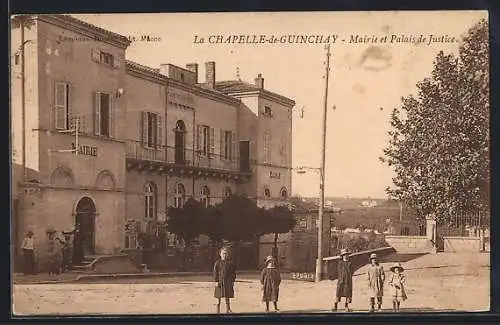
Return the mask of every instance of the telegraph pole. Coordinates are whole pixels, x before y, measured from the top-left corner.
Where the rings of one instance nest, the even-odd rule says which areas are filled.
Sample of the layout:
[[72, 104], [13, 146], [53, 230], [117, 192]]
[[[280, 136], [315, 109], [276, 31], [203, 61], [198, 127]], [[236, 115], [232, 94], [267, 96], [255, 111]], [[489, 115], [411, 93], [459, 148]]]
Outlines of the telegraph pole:
[[316, 261], [316, 272], [315, 281], [317, 282], [321, 281], [322, 276], [323, 256], [323, 216], [325, 193], [324, 189], [325, 177], [325, 166], [326, 144], [326, 133], [328, 98], [329, 72], [330, 72], [330, 43], [326, 47], [327, 52], [326, 57], [325, 89], [324, 98], [323, 117], [322, 140], [321, 153], [320, 176], [320, 199], [318, 213], [318, 257]]

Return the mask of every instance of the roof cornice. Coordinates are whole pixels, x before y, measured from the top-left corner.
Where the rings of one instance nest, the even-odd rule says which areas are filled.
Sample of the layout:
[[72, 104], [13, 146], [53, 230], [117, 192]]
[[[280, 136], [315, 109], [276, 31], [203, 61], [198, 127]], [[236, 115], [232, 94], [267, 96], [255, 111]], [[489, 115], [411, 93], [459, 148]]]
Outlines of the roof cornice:
[[131, 41], [126, 37], [121, 35], [98, 27], [68, 15], [37, 15], [33, 17], [34, 19], [66, 29], [97, 40], [120, 48], [125, 49], [130, 45]]
[[239, 98], [259, 96], [265, 99], [267, 99], [273, 101], [290, 108], [293, 108], [296, 104], [294, 100], [288, 98], [266, 90], [251, 90], [253, 91], [233, 92], [228, 91], [227, 94]]
[[197, 86], [188, 84], [170, 78], [158, 72], [158, 70], [127, 60], [126, 63], [126, 73], [132, 76], [161, 84], [169, 84], [167, 85], [178, 89], [193, 93], [200, 96], [225, 103], [234, 106], [239, 106], [241, 102], [239, 99], [214, 91]]

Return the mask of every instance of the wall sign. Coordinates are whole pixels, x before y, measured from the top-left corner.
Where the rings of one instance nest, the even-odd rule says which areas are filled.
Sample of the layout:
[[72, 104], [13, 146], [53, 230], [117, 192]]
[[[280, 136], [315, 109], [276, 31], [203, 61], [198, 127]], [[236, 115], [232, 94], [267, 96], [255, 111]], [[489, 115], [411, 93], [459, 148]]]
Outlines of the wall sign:
[[314, 273], [310, 272], [293, 272], [292, 275], [292, 280], [307, 281], [314, 281], [315, 275]]
[[[97, 147], [93, 146], [83, 145], [79, 145], [78, 152], [79, 154], [91, 156], [97, 156]], [[73, 143], [70, 145], [72, 146], [72, 150], [75, 150], [76, 148], [75, 144]]]
[[281, 173], [277, 172], [270, 171], [270, 176], [268, 176], [272, 179], [280, 179], [280, 174]]

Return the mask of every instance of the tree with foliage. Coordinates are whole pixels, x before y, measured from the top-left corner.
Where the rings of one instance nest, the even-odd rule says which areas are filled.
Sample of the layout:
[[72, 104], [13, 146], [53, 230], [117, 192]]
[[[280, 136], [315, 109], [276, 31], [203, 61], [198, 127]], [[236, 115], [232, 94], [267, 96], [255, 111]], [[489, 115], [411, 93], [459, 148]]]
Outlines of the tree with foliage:
[[194, 199], [191, 198], [187, 200], [182, 208], [169, 207], [168, 212], [168, 231], [182, 238], [184, 241], [187, 247], [199, 236], [204, 233], [204, 229], [206, 226], [205, 221], [208, 217], [208, 211], [202, 203]]
[[287, 233], [293, 229], [296, 224], [296, 220], [292, 212], [285, 206], [276, 206], [263, 212], [264, 216], [261, 227], [262, 227], [262, 234], [274, 234], [273, 254], [276, 258], [278, 255], [278, 248], [277, 243], [278, 237], [280, 233]]
[[439, 223], [449, 222], [453, 215], [467, 213], [481, 213], [488, 216], [489, 210], [489, 73], [488, 25], [486, 21], [482, 20], [469, 30], [460, 43], [458, 56], [441, 52], [437, 55], [431, 76], [418, 83], [418, 95], [403, 97], [401, 107], [393, 110], [391, 117], [390, 141], [381, 160], [394, 168], [396, 175], [393, 180], [395, 186], [386, 190], [392, 197], [402, 201], [417, 213], [417, 219], [433, 213]]

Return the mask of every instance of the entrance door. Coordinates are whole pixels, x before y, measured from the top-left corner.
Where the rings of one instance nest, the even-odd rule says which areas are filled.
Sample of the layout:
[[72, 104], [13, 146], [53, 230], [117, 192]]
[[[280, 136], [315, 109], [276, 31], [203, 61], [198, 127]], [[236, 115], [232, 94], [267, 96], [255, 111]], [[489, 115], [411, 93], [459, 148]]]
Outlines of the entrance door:
[[179, 120], [176, 124], [175, 135], [175, 163], [181, 165], [185, 164], [185, 133], [186, 133], [185, 129], [185, 125], [183, 121]]
[[75, 256], [76, 260], [80, 260], [83, 256], [95, 254], [95, 225], [96, 209], [93, 200], [88, 197], [84, 197], [78, 202], [76, 210], [75, 227], [77, 230], [77, 234], [75, 234], [74, 243], [75, 253], [81, 256]]
[[240, 141], [240, 171], [245, 172], [251, 171], [250, 170], [250, 141]]

